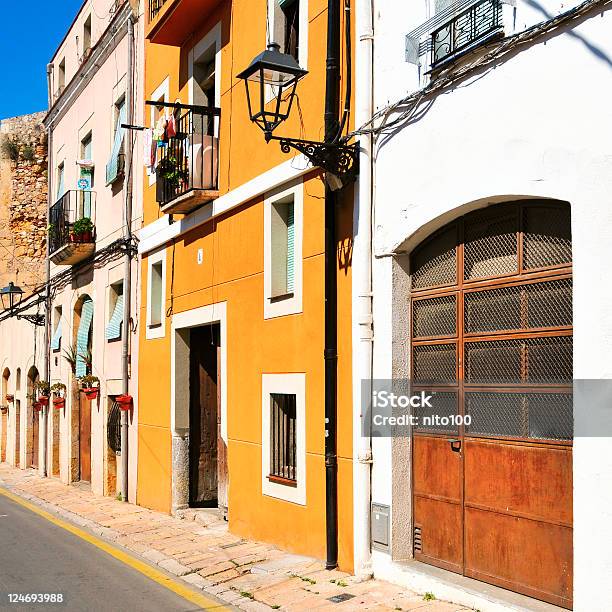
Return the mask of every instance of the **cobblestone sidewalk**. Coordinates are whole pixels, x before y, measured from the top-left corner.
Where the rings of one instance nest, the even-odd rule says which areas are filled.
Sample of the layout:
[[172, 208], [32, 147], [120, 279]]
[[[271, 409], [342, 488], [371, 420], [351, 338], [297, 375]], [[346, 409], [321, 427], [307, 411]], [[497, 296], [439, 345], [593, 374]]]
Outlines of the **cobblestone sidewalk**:
[[349, 610], [387, 611], [396, 610], [431, 612], [453, 612], [466, 609], [458, 605], [435, 600], [427, 600], [413, 592], [378, 580], [360, 582], [346, 573], [325, 570], [321, 561], [285, 553], [271, 545], [244, 540], [228, 532], [227, 523], [210, 511], [186, 511], [180, 519], [110, 498], [93, 495], [89, 490], [78, 486], [67, 486], [54, 479], [41, 478], [33, 470], [19, 470], [0, 463], [0, 484], [17, 494], [66, 519], [130, 550], [194, 586], [240, 609], [249, 611], [290, 610], [344, 611]]

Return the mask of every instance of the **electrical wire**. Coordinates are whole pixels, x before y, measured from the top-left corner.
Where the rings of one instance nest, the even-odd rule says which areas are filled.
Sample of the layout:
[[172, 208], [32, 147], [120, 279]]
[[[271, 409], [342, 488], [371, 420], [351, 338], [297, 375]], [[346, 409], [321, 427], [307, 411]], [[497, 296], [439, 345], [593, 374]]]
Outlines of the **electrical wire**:
[[[374, 113], [370, 120], [343, 138], [343, 143], [355, 136], [368, 134], [376, 136], [393, 132], [398, 126], [408, 123], [417, 116], [423, 102], [453, 87], [478, 71], [496, 64], [511, 52], [515, 52], [526, 46], [535, 40], [558, 29], [579, 18], [598, 7], [602, 9], [612, 4], [612, 0], [585, 0], [583, 3], [556, 17], [537, 24], [519, 33], [488, 44], [484, 48], [490, 47], [490, 51], [459, 67], [452, 65], [440, 71], [426, 87]], [[400, 114], [391, 121], [388, 120], [393, 114], [401, 110]]]

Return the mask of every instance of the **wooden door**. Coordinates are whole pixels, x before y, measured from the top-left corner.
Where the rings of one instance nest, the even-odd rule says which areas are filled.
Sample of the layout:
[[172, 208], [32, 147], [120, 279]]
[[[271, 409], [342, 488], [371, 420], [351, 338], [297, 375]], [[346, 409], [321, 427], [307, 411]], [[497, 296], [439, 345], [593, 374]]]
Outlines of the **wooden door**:
[[8, 411], [3, 411], [1, 414], [1, 422], [2, 426], [0, 442], [0, 461], [5, 463], [6, 459], [7, 433], [8, 419]]
[[439, 231], [414, 251], [411, 260], [412, 281], [411, 312], [411, 372], [413, 388], [435, 391], [432, 414], [459, 417], [459, 423], [419, 424], [412, 436], [414, 551], [416, 559], [565, 607], [572, 605], [572, 301], [570, 216], [568, 205], [528, 201], [491, 207], [466, 216]]
[[227, 447], [225, 442], [222, 437], [221, 426], [221, 369], [222, 365], [221, 356], [221, 348], [219, 345], [217, 348], [217, 469], [218, 505], [226, 514], [228, 507], [228, 469]]
[[21, 404], [19, 399], [14, 399], [15, 411], [15, 445], [14, 449], [15, 453], [14, 457], [15, 465], [19, 468], [21, 464], [20, 459], [21, 442], [20, 413]]
[[86, 482], [91, 482], [91, 402], [85, 398], [84, 394], [79, 393], [79, 458], [80, 480]]
[[190, 506], [216, 506], [218, 502], [218, 420], [219, 416], [218, 403], [217, 372], [218, 367], [217, 358], [218, 336], [215, 332], [215, 326], [205, 326], [192, 329], [190, 337], [190, 435], [189, 439], [190, 475]]
[[38, 467], [39, 457], [39, 412], [35, 410], [32, 410], [32, 456], [31, 465], [34, 469]]

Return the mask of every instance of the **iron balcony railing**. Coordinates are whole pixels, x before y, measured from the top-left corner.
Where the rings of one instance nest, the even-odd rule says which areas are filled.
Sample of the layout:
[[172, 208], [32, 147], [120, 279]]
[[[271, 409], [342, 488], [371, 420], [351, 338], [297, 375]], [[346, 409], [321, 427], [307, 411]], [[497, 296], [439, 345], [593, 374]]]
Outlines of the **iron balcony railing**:
[[[53, 253], [70, 243], [91, 243], [95, 241], [95, 191], [70, 190], [64, 193], [50, 209], [49, 214], [49, 253]], [[90, 219], [93, 230], [86, 229], [89, 224], [85, 222], [75, 225], [78, 220]]]
[[157, 16], [166, 2], [168, 0], [149, 0], [149, 23], [153, 21]]
[[158, 145], [156, 170], [157, 190], [157, 200], [162, 207], [178, 198], [196, 190], [218, 191], [218, 174], [219, 142], [217, 137], [220, 109], [214, 107], [184, 106], [165, 103], [164, 106], [172, 108], [175, 118], [176, 134]]
[[432, 67], [458, 54], [502, 29], [502, 9], [500, 0], [482, 0], [458, 15], [432, 33]]

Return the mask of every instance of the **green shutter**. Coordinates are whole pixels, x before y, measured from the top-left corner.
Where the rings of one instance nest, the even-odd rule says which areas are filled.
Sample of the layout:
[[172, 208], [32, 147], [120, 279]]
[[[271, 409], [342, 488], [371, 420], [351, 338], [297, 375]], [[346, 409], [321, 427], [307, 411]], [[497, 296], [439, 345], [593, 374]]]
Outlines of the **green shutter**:
[[61, 319], [59, 317], [58, 322], [53, 335], [51, 343], [51, 350], [56, 351], [60, 349], [62, 333]]
[[106, 327], [106, 339], [109, 340], [121, 339], [121, 325], [123, 321], [123, 294], [118, 296], [118, 297], [111, 317]]
[[89, 299], [82, 303], [81, 317], [77, 335], [77, 352], [76, 375], [78, 378], [87, 374], [87, 366], [85, 361], [81, 355], [87, 354], [89, 343], [89, 337], [92, 324], [93, 314], [93, 302]]
[[107, 185], [116, 181], [123, 169], [120, 164], [121, 160], [121, 149], [123, 142], [124, 129], [120, 125], [126, 121], [126, 108], [125, 104], [122, 104], [120, 110], [115, 133], [115, 137], [111, 157], [106, 167], [106, 181]]
[[287, 219], [287, 293], [292, 293], [294, 290], [294, 269], [295, 237], [294, 210], [294, 204], [288, 204]]

